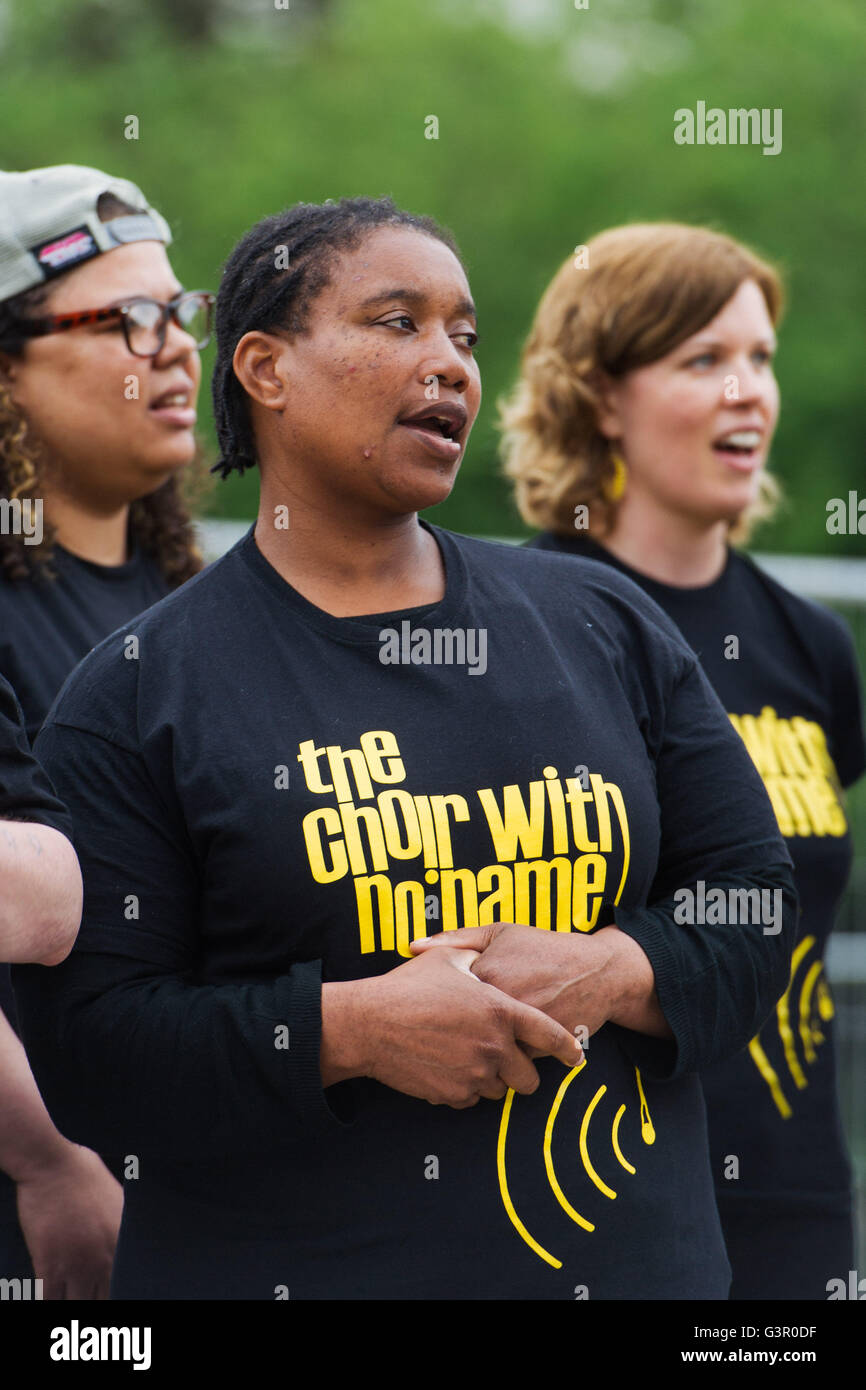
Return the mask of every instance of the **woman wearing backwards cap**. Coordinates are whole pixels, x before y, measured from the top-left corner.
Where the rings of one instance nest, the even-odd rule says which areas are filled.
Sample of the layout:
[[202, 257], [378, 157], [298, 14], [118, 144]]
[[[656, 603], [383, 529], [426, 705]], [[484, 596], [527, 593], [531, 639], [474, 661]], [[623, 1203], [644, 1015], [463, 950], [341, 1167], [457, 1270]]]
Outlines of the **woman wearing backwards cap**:
[[[183, 292], [167, 258], [170, 229], [134, 184], [90, 168], [68, 165], [0, 175], [0, 671], [10, 681], [22, 705], [31, 740], [68, 673], [92, 647], [200, 569], [178, 476], [195, 459], [195, 405], [200, 379], [199, 349], [208, 341], [211, 296]], [[121, 1206], [120, 1188], [96, 1155], [63, 1139], [49, 1122], [19, 1042], [0, 1014], [0, 1041], [4, 1056], [0, 1102], [0, 1274], [29, 1275], [28, 1251], [48, 1297], [85, 1297], [106, 1292]], [[13, 1009], [7, 969], [0, 972], [0, 1005]], [[15, 1145], [1, 1122], [14, 1111]]]

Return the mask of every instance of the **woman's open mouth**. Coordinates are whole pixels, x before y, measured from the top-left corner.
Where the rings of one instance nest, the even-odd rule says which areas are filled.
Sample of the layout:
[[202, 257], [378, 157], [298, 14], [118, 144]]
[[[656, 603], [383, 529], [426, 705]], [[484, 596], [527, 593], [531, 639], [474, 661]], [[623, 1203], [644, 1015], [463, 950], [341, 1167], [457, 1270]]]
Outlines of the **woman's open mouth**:
[[148, 406], [150, 413], [165, 424], [181, 428], [190, 428], [196, 424], [197, 414], [194, 404], [195, 396], [191, 390], [177, 389], [165, 392]]
[[741, 429], [728, 432], [715, 441], [712, 446], [714, 453], [724, 458], [725, 463], [737, 471], [750, 473], [760, 466], [763, 435], [761, 431], [753, 429]]
[[453, 463], [460, 455], [464, 446], [460, 437], [469, 418], [463, 405], [441, 402], [432, 404], [398, 420], [398, 425], [407, 430], [435, 457]]

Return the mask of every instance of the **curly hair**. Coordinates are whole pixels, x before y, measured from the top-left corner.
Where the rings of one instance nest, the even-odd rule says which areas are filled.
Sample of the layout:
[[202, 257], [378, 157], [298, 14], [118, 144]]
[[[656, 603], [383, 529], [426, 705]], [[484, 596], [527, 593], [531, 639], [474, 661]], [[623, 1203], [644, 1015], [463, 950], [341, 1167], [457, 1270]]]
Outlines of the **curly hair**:
[[233, 358], [238, 342], [247, 332], [285, 330], [294, 335], [304, 333], [312, 300], [327, 286], [332, 263], [341, 252], [356, 248], [369, 233], [383, 226], [409, 227], [443, 242], [460, 260], [460, 253], [452, 235], [431, 218], [402, 211], [388, 198], [352, 197], [322, 204], [299, 203], [254, 225], [232, 251], [224, 267], [217, 299], [215, 324], [217, 351], [212, 383], [215, 425], [222, 457], [212, 470], [224, 478], [234, 471], [241, 473], [256, 464], [257, 458], [246, 393], [234, 373]]
[[[209, 481], [203, 454], [198, 453], [182, 482], [173, 476], [150, 494], [131, 503], [129, 513], [129, 538], [132, 543], [153, 559], [168, 584], [175, 589], [203, 567], [203, 559], [197, 547], [189, 508], [202, 498]], [[43, 477], [45, 462], [38, 439], [34, 438], [24, 413], [15, 404], [10, 386], [0, 371], [0, 496], [10, 499], [34, 499], [45, 496]], [[51, 561], [57, 533], [46, 519], [43, 525], [43, 540], [39, 546], [28, 545], [22, 535], [0, 533], [0, 575], [13, 582], [54, 577]], [[28, 341], [20, 326], [46, 299], [50, 287], [40, 285], [0, 303], [0, 351], [13, 358], [22, 356]], [[114, 216], [118, 207], [132, 211], [112, 197], [107, 212]]]
[[[589, 506], [600, 536], [611, 532], [619, 502], [610, 442], [597, 427], [603, 376], [615, 379], [661, 358], [711, 321], [747, 278], [758, 282], [774, 325], [783, 309], [783, 290], [777, 271], [742, 244], [709, 229], [674, 223], [640, 223], [607, 230], [586, 243], [584, 258], [568, 258], [544, 293], [522, 354], [519, 378], [510, 395], [498, 403], [505, 473], [514, 481], [517, 506], [524, 521], [535, 527], [573, 536], [575, 509], [580, 504]], [[745, 543], [757, 523], [771, 518], [782, 495], [775, 479], [762, 469], [756, 499], [728, 526], [731, 542]]]

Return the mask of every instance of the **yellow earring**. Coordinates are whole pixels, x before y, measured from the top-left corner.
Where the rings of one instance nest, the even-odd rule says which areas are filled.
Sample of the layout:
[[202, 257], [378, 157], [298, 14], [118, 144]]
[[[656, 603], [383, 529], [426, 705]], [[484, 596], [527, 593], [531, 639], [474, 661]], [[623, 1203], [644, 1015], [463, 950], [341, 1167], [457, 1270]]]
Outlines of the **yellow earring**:
[[616, 502], [620, 500], [625, 491], [628, 475], [626, 463], [620, 454], [612, 448], [609, 455], [613, 471], [613, 475], [604, 486], [604, 497], [611, 502]]

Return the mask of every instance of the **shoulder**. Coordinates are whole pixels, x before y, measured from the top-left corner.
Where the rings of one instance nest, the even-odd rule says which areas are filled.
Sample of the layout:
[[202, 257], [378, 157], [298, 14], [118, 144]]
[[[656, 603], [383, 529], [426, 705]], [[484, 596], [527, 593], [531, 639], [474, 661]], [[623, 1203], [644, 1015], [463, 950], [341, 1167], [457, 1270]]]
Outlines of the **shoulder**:
[[776, 607], [794, 629], [802, 644], [809, 652], [823, 676], [843, 670], [856, 671], [856, 655], [850, 628], [840, 615], [818, 602], [793, 592], [772, 576], [747, 554], [735, 550], [730, 553], [739, 581], [761, 591]]
[[640, 586], [609, 564], [586, 555], [533, 546], [479, 540], [449, 533], [462, 549], [471, 573], [489, 584], [504, 599], [517, 596], [550, 619], [598, 622], [612, 634], [627, 643], [637, 637], [687, 656], [690, 662], [695, 659], [674, 622]]
[[537, 547], [474, 539], [449, 533], [459, 543], [474, 571], [495, 580], [497, 584], [524, 593], [529, 601], [541, 604], [550, 611], [558, 610], [573, 611], [576, 604], [594, 604], [642, 623], [648, 623], [681, 641], [678, 629], [656, 603], [633, 581], [610, 565], [587, 555], [569, 553]]
[[102, 640], [75, 668], [63, 685], [47, 717], [43, 731], [53, 727], [69, 727], [96, 734], [131, 750], [138, 746], [138, 700], [144, 672], [149, 688], [172, 687], [199, 651], [210, 654], [237, 580], [236, 547]]

